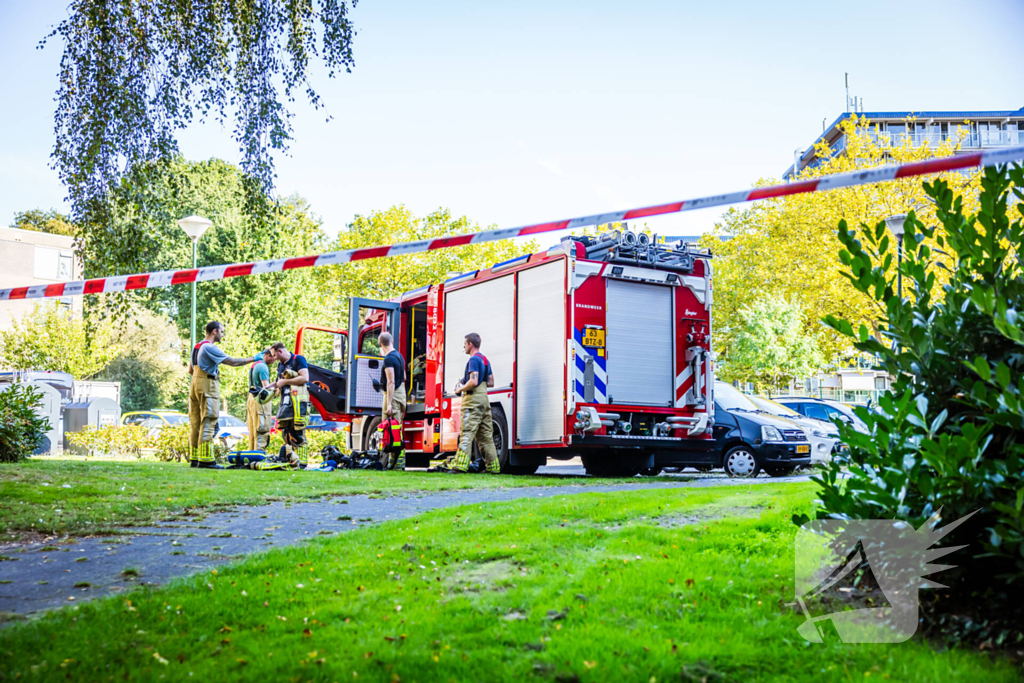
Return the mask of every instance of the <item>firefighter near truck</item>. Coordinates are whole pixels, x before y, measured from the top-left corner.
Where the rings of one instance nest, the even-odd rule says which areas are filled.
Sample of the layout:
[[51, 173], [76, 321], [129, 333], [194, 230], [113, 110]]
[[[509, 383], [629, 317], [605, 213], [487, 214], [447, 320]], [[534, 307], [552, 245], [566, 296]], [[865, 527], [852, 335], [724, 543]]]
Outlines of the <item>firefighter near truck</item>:
[[503, 474], [532, 474], [550, 458], [565, 460], [579, 456], [588, 474], [604, 477], [659, 473], [663, 467], [694, 467], [705, 471], [722, 465], [713, 434], [715, 421], [711, 313], [713, 298], [711, 253], [682, 242], [669, 246], [629, 229], [606, 232], [594, 237], [567, 237], [550, 250], [512, 259], [409, 292], [388, 301], [350, 298], [348, 330], [303, 325], [297, 332], [296, 353], [303, 353], [304, 337], [313, 333], [333, 335], [333, 356], [321, 365], [310, 358], [310, 398], [323, 419], [350, 423], [349, 444], [353, 451], [376, 452], [381, 414], [380, 384], [383, 361], [376, 339], [387, 330], [407, 360], [407, 412], [402, 426], [407, 467], [425, 467], [458, 451], [461, 397], [454, 392], [465, 368], [464, 339], [469, 332], [479, 334], [494, 375], [494, 386], [488, 389], [494, 443]]

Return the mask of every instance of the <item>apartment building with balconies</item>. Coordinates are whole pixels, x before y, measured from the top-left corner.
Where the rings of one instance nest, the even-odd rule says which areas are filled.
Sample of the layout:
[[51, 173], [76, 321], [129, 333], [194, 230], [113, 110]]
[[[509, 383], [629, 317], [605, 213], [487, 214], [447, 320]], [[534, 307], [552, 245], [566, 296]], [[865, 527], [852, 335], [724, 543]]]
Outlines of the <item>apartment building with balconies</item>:
[[798, 171], [817, 166], [821, 161], [816, 152], [816, 145], [823, 140], [829, 145], [834, 156], [844, 153], [848, 139], [840, 124], [854, 115], [867, 120], [869, 136], [876, 142], [888, 146], [902, 146], [908, 139], [913, 146], [936, 145], [947, 140], [956, 140], [963, 134], [956, 154], [969, 153], [986, 149], [1024, 145], [1024, 107], [1018, 110], [992, 111], [923, 111], [843, 113], [820, 135], [810, 147], [794, 154], [794, 164], [787, 169], [783, 177], [790, 180], [796, 167]]

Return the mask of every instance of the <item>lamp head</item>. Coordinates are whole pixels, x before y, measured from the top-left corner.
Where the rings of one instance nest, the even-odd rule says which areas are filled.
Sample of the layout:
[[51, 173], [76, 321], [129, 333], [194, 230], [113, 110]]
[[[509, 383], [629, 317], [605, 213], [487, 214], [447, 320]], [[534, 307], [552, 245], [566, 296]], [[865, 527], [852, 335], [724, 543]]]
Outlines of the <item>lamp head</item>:
[[904, 234], [904, 225], [907, 215], [905, 214], [898, 214], [889, 217], [884, 220], [889, 229], [896, 237], [901, 238]]
[[186, 234], [194, 241], [198, 241], [209, 227], [213, 224], [209, 219], [196, 215], [192, 215], [178, 220], [177, 223]]

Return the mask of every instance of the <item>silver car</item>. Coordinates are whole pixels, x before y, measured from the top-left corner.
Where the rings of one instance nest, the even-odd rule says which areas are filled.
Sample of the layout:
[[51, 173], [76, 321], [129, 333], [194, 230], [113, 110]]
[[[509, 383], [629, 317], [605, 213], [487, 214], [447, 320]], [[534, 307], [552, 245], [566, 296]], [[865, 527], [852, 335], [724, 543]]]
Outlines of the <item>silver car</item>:
[[833, 452], [838, 448], [839, 442], [838, 430], [833, 424], [808, 418], [788, 407], [766, 398], [753, 396], [748, 396], [761, 410], [770, 414], [786, 418], [796, 423], [805, 433], [811, 445], [811, 464], [824, 464], [831, 460]]

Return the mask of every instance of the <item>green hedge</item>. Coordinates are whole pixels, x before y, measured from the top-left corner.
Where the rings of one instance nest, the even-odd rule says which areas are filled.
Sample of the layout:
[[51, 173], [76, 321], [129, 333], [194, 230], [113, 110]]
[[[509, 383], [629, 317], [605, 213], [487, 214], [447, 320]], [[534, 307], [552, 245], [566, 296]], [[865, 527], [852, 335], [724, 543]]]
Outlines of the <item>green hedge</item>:
[[925, 593], [931, 620], [948, 634], [994, 644], [1024, 641], [1024, 360], [1024, 280], [1020, 249], [1024, 241], [1024, 171], [1020, 167], [985, 170], [978, 215], [966, 216], [944, 180], [924, 187], [936, 204], [941, 226], [925, 226], [911, 212], [905, 223], [902, 300], [896, 293], [894, 244], [883, 223], [854, 232], [841, 222], [839, 230], [845, 274], [857, 289], [878, 302], [882, 315], [880, 339], [862, 325], [855, 331], [850, 322], [829, 317], [825, 323], [850, 338], [858, 350], [875, 355], [896, 383], [879, 401], [880, 412], [856, 409], [872, 433], [864, 435], [841, 423], [842, 439], [850, 445], [849, 455], [836, 457], [819, 478], [821, 504], [817, 518], [902, 519], [918, 527], [941, 510], [941, 526], [975, 512], [972, 518], [943, 541], [943, 545], [967, 545], [941, 561], [957, 566], [933, 577], [950, 589]]

